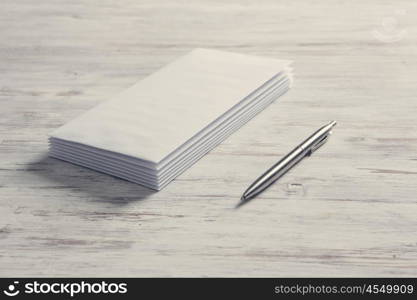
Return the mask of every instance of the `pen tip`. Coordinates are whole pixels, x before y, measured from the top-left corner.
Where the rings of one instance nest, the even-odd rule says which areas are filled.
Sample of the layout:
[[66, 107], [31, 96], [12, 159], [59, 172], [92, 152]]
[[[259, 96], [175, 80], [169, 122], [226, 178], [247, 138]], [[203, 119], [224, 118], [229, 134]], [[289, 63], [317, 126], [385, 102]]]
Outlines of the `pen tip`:
[[244, 196], [242, 196], [239, 202], [235, 207], [235, 208], [239, 208], [241, 206], [246, 203], [246, 199], [248, 199]]

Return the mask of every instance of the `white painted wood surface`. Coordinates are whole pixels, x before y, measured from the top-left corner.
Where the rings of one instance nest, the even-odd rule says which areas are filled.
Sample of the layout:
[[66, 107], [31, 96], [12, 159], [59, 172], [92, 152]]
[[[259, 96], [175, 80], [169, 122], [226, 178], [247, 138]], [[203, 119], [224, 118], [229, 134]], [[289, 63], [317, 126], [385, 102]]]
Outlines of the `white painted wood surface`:
[[[59, 1], [1, 0], [0, 8], [0, 276], [417, 276], [417, 34], [417, 4], [413, 1], [252, 1]], [[47, 157], [47, 134], [70, 119], [127, 87], [176, 57], [195, 47], [207, 47], [295, 60], [296, 81], [292, 90], [187, 171], [161, 192], [154, 193], [140, 186]], [[253, 179], [315, 129], [333, 118], [340, 123], [329, 142], [312, 157], [304, 161], [260, 197], [238, 210], [233, 209], [242, 192]]]

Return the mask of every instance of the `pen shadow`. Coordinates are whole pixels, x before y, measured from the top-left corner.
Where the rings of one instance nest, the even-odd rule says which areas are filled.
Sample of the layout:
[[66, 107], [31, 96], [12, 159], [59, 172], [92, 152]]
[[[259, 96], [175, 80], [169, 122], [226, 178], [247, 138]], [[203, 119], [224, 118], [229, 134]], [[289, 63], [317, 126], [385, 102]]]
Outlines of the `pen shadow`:
[[48, 189], [61, 190], [71, 194], [78, 193], [87, 200], [91, 201], [111, 203], [112, 205], [121, 206], [126, 205], [132, 202], [136, 202], [143, 201], [158, 192], [140, 185], [86, 168], [44, 155], [43, 157], [36, 161], [32, 162], [27, 165], [27, 171], [32, 172], [46, 180], [47, 185], [40, 188]]

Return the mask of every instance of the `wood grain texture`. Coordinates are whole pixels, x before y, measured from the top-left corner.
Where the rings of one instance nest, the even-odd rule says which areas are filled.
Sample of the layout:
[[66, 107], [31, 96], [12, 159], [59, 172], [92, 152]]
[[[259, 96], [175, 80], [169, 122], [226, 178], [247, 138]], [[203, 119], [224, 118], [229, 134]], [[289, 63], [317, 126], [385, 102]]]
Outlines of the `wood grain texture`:
[[[0, 6], [0, 232], [0, 276], [417, 276], [417, 25], [415, 1], [261, 1], [114, 1], [2, 0]], [[178, 56], [196, 47], [206, 47], [294, 60], [296, 76], [293, 89], [193, 166], [161, 192], [154, 193], [140, 186], [47, 157], [47, 134], [77, 115], [122, 90]], [[331, 118], [339, 123], [327, 145], [288, 174], [260, 197], [238, 210], [233, 209], [243, 190], [253, 179], [315, 129]]]

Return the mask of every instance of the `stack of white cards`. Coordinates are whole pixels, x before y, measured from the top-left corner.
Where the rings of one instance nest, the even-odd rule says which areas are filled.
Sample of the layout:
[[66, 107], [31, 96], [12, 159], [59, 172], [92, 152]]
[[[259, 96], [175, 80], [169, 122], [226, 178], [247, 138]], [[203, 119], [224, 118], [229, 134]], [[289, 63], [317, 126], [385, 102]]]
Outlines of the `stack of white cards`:
[[149, 187], [156, 190], [161, 189], [212, 149], [289, 89], [291, 82], [291, 74], [290, 61], [265, 58], [207, 49], [196, 49], [171, 63], [109, 100], [102, 103], [54, 131], [50, 138], [50, 156]]

